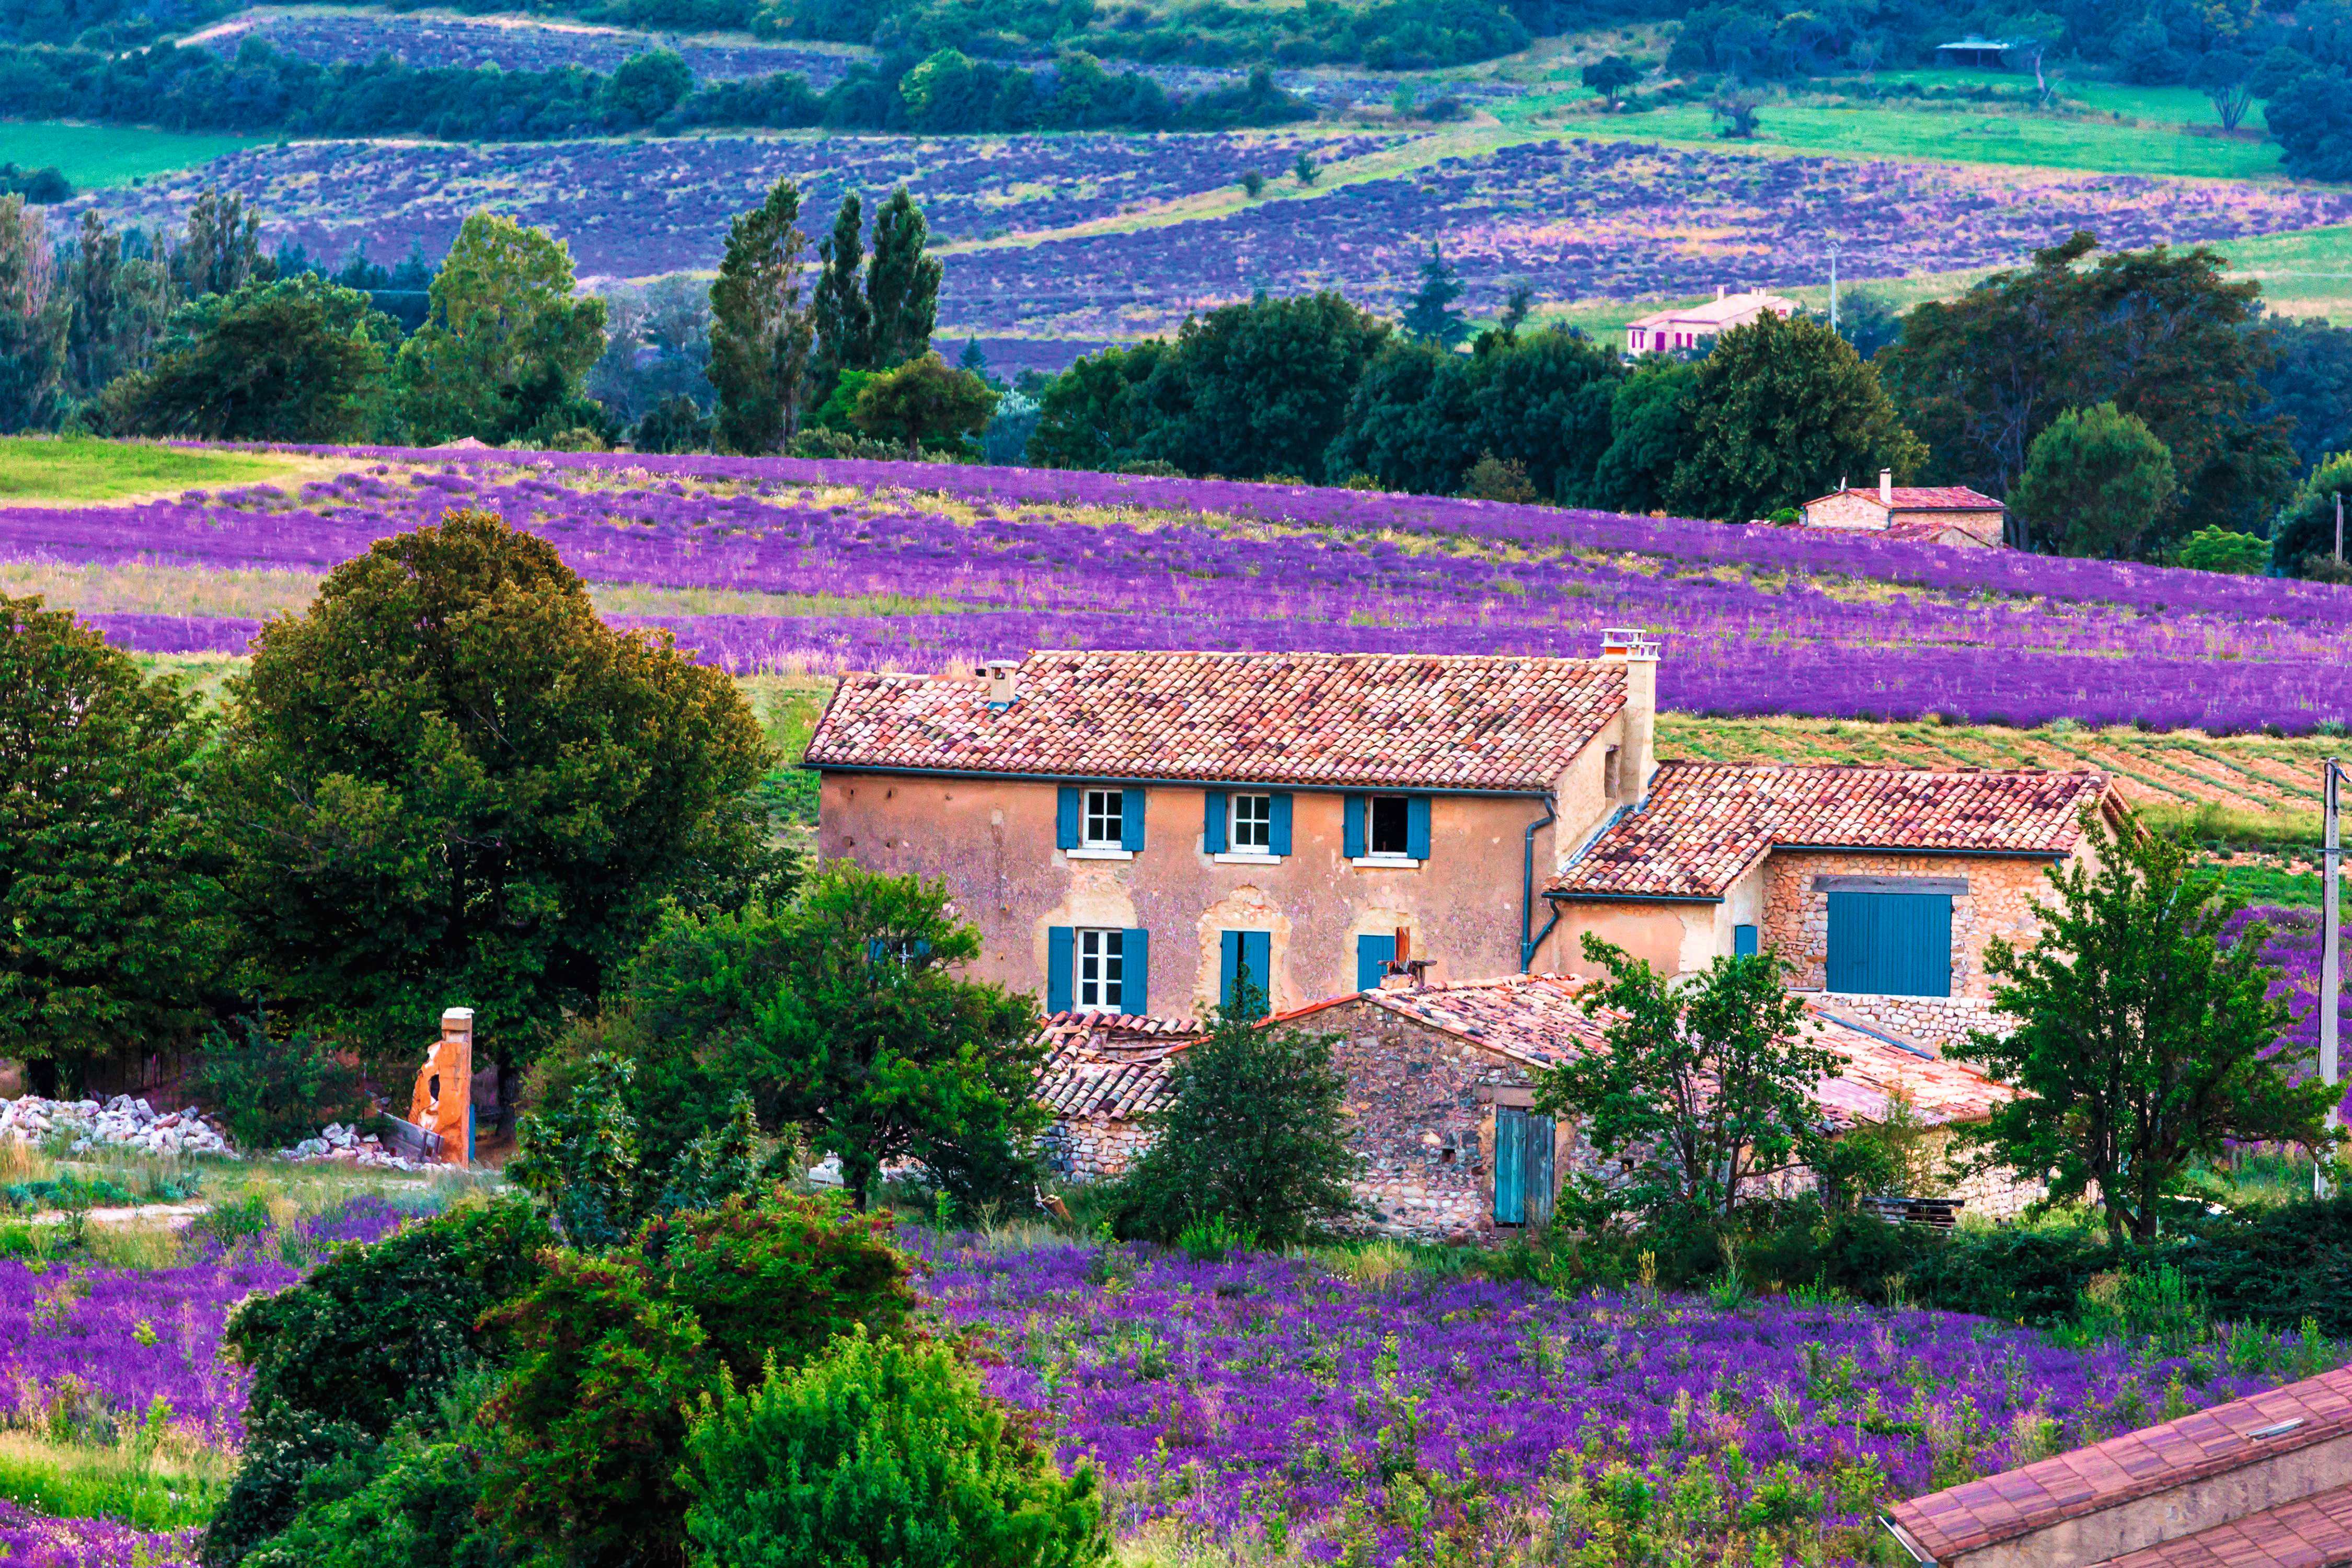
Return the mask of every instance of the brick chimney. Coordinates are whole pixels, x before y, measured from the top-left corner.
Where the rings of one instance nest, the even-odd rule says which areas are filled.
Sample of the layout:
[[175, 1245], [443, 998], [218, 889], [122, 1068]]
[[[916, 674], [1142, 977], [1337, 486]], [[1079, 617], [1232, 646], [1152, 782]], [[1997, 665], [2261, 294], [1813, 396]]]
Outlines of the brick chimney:
[[1625, 664], [1624, 751], [1620, 763], [1622, 784], [1625, 798], [1637, 804], [1646, 796], [1647, 786], [1654, 771], [1654, 732], [1659, 644], [1647, 638], [1643, 628], [1614, 627], [1604, 629], [1602, 660]]
[[1879, 478], [1879, 494], [1882, 505], [1891, 510], [1894, 504], [1894, 485], [1891, 468], [1882, 468]]

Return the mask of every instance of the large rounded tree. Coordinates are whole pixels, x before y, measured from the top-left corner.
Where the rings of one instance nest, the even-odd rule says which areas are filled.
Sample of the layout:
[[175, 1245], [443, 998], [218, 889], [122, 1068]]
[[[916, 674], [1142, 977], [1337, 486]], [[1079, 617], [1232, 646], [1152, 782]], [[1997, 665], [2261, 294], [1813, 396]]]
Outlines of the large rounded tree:
[[1739, 521], [1801, 505], [1846, 480], [1870, 482], [1883, 468], [1905, 477], [1926, 462], [1927, 448], [1903, 424], [1875, 373], [1845, 340], [1818, 321], [1766, 315], [1753, 324], [1726, 331], [1699, 366], [1692, 398], [1692, 435], [1666, 488], [1665, 507], [1690, 515]]
[[483, 512], [450, 511], [441, 525], [387, 539], [332, 572], [308, 613], [274, 621], [257, 637], [249, 672], [231, 684], [217, 784], [235, 861], [232, 881], [262, 973], [317, 1025], [373, 1055], [404, 1054], [426, 1037], [445, 1006], [471, 1005], [487, 1047], [510, 1068], [600, 994], [607, 971], [636, 948], [667, 900], [703, 907], [743, 893], [767, 861], [765, 819], [749, 793], [774, 760], [753, 714], [726, 673], [693, 664], [662, 635], [615, 632], [600, 622], [582, 583], [548, 543]]

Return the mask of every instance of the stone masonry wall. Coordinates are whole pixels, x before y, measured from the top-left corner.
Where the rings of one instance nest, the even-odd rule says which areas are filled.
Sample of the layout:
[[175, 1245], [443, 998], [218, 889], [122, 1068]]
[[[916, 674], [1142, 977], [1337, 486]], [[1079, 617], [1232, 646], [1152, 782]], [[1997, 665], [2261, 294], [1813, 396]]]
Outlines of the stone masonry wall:
[[1761, 940], [1794, 965], [1793, 986], [1819, 990], [1825, 984], [1828, 928], [1828, 894], [1813, 890], [1814, 878], [1828, 876], [1962, 879], [1969, 889], [1952, 898], [1953, 959], [1951, 990], [1954, 998], [1988, 998], [1991, 988], [1981, 963], [1986, 941], [2000, 935], [2016, 946], [2030, 943], [2039, 928], [2032, 904], [2047, 889], [2042, 859], [1942, 857], [1926, 855], [1780, 851], [1772, 855], [1767, 863]]
[[1076, 1185], [1119, 1177], [1151, 1142], [1149, 1132], [1139, 1122], [1092, 1116], [1058, 1119], [1049, 1125], [1041, 1141], [1045, 1165], [1057, 1176]]
[[1821, 993], [1818, 1001], [1832, 1016], [1918, 1045], [1942, 1055], [1965, 1039], [1973, 1029], [2005, 1035], [2015, 1024], [1994, 1014], [1990, 1000], [1970, 997], [1949, 998]]

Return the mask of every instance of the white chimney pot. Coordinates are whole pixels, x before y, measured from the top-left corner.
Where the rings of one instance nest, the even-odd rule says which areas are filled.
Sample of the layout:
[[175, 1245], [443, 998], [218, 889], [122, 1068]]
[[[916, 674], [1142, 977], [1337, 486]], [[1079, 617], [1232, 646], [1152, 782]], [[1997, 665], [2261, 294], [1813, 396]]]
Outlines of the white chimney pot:
[[1883, 505], [1892, 508], [1894, 501], [1894, 488], [1891, 469], [1882, 468], [1879, 479], [1880, 498]]

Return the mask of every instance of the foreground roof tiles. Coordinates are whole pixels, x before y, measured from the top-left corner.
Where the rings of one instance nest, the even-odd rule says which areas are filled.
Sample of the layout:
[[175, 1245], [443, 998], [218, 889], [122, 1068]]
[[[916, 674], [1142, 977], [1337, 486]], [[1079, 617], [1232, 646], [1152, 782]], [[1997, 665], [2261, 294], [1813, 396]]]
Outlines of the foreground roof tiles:
[[1039, 652], [1018, 666], [1011, 704], [992, 709], [982, 680], [881, 674], [845, 678], [818, 724], [806, 754], [809, 766], [837, 769], [999, 773], [1036, 776], [1545, 792], [1625, 700], [1623, 664], [1554, 658], [1173, 652]]
[[1039, 1076], [1035, 1098], [1053, 1116], [1065, 1119], [1133, 1120], [1160, 1109], [1165, 1100], [1171, 1058], [1199, 1039], [1202, 1027], [1196, 1019], [1074, 1012], [1055, 1014], [1045, 1020], [1035, 1039], [1050, 1053]]
[[2109, 1559], [2101, 1568], [2338, 1568], [2352, 1562], [2352, 1483], [2159, 1544]]
[[[1898, 1504], [1888, 1516], [1937, 1562], [2187, 1485], [2352, 1433], [2352, 1367], [2340, 1369], [2225, 1404], [2006, 1472]], [[2137, 1568], [2225, 1562], [2240, 1568], [2296, 1559], [2260, 1555], [2214, 1529], [2202, 1533], [2213, 1555], [2195, 1555], [2187, 1537], [2113, 1560]], [[2320, 1504], [2314, 1497], [2314, 1531], [2336, 1528], [2320, 1518], [2341, 1518], [2341, 1503]], [[2242, 1530], [2269, 1536], [2272, 1528], [2251, 1518], [2239, 1521]]]
[[1559, 895], [1717, 899], [1765, 852], [1791, 847], [2037, 855], [2070, 854], [2080, 838], [2079, 814], [2108, 795], [2106, 775], [2095, 773], [1950, 772], [1838, 765], [1763, 766], [1672, 762], [1659, 766], [1644, 803], [1612, 823], [1557, 879], [1549, 891]]

